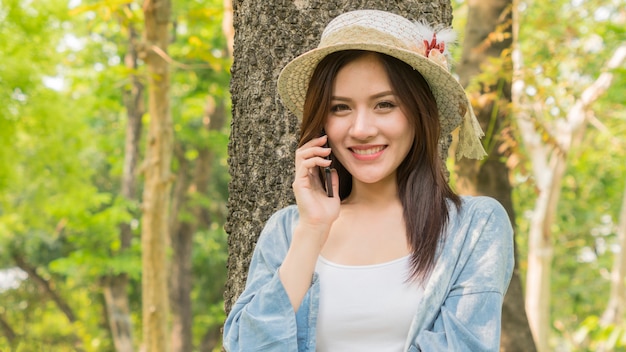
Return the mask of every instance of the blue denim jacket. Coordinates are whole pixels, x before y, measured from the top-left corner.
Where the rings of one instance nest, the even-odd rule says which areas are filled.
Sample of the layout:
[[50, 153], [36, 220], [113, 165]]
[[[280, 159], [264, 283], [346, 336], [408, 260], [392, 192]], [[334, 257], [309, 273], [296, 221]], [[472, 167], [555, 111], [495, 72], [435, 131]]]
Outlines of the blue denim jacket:
[[[512, 274], [514, 264], [513, 243], [513, 232], [507, 214], [499, 202], [487, 197], [463, 197], [462, 206], [458, 212], [452, 205], [446, 234], [439, 246], [436, 263], [429, 279], [410, 328], [404, 351], [499, 351], [502, 302]], [[298, 211], [294, 205], [278, 211], [270, 218], [259, 238], [251, 263], [245, 289], [238, 299], [227, 318], [224, 328], [224, 346], [227, 351], [300, 351], [316, 351], [316, 326], [320, 285], [317, 275], [313, 276], [310, 288], [296, 314], [278, 275], [278, 270], [289, 247], [293, 230], [298, 220]]]

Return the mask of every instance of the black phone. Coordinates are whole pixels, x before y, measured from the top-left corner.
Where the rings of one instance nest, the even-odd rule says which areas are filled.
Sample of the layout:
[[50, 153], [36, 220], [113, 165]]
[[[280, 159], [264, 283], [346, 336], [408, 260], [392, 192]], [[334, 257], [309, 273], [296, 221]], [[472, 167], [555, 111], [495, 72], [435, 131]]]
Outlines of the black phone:
[[[322, 181], [325, 187], [326, 193], [328, 197], [333, 197], [332, 178], [331, 173], [331, 167], [320, 167], [320, 173]], [[324, 144], [324, 148], [329, 148], [328, 141]], [[324, 158], [327, 160], [331, 160], [330, 154]], [[325, 133], [322, 129], [322, 134], [326, 134]]]

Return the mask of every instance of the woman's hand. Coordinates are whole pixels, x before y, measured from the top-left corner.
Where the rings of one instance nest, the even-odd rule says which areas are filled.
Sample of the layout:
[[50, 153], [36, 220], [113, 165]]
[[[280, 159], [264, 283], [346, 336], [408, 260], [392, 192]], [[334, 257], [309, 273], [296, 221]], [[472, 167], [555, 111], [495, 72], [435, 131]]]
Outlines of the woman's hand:
[[[330, 167], [331, 161], [324, 158], [331, 154], [331, 149], [324, 147], [328, 137], [324, 136], [311, 140], [305, 144], [296, 151], [295, 162], [296, 166], [295, 175], [295, 179], [292, 185], [299, 211], [300, 217], [300, 226], [304, 226], [314, 232], [323, 233], [326, 237], [331, 225], [337, 218], [339, 214], [340, 201], [338, 189], [338, 176], [336, 170], [332, 170], [331, 177], [334, 197], [328, 197], [324, 187], [319, 177], [319, 167]], [[322, 244], [326, 241], [324, 237]]]

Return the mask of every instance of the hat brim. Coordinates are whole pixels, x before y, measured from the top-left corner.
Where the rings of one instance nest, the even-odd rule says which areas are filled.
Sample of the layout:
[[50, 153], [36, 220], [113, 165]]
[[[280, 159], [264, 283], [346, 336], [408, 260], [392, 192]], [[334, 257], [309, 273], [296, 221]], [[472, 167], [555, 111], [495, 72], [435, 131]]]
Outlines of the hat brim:
[[447, 70], [425, 57], [415, 52], [385, 45], [377, 44], [359, 43], [355, 44], [337, 44], [311, 50], [297, 57], [285, 66], [278, 77], [278, 92], [284, 105], [301, 120], [303, 111], [304, 102], [310, 79], [319, 62], [328, 55], [335, 52], [347, 50], [363, 50], [377, 52], [394, 57], [408, 64], [420, 73], [428, 83], [438, 106], [441, 129], [441, 135], [445, 136], [454, 130], [461, 122], [468, 108], [468, 102], [466, 94], [462, 86]]

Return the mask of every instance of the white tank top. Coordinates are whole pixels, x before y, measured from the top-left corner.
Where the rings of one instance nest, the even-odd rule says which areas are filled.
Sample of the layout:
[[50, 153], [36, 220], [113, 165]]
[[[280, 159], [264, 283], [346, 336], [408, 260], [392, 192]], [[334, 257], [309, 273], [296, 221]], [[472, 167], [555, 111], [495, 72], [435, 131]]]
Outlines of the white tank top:
[[316, 267], [320, 282], [320, 290], [319, 309], [317, 321], [317, 352], [348, 352], [352, 351], [365, 352], [399, 352], [403, 351], [412, 320], [417, 310], [418, 301], [423, 293], [423, 286], [413, 281], [407, 281], [410, 271], [410, 255], [388, 262], [374, 265], [352, 266], [335, 264], [319, 256]]

